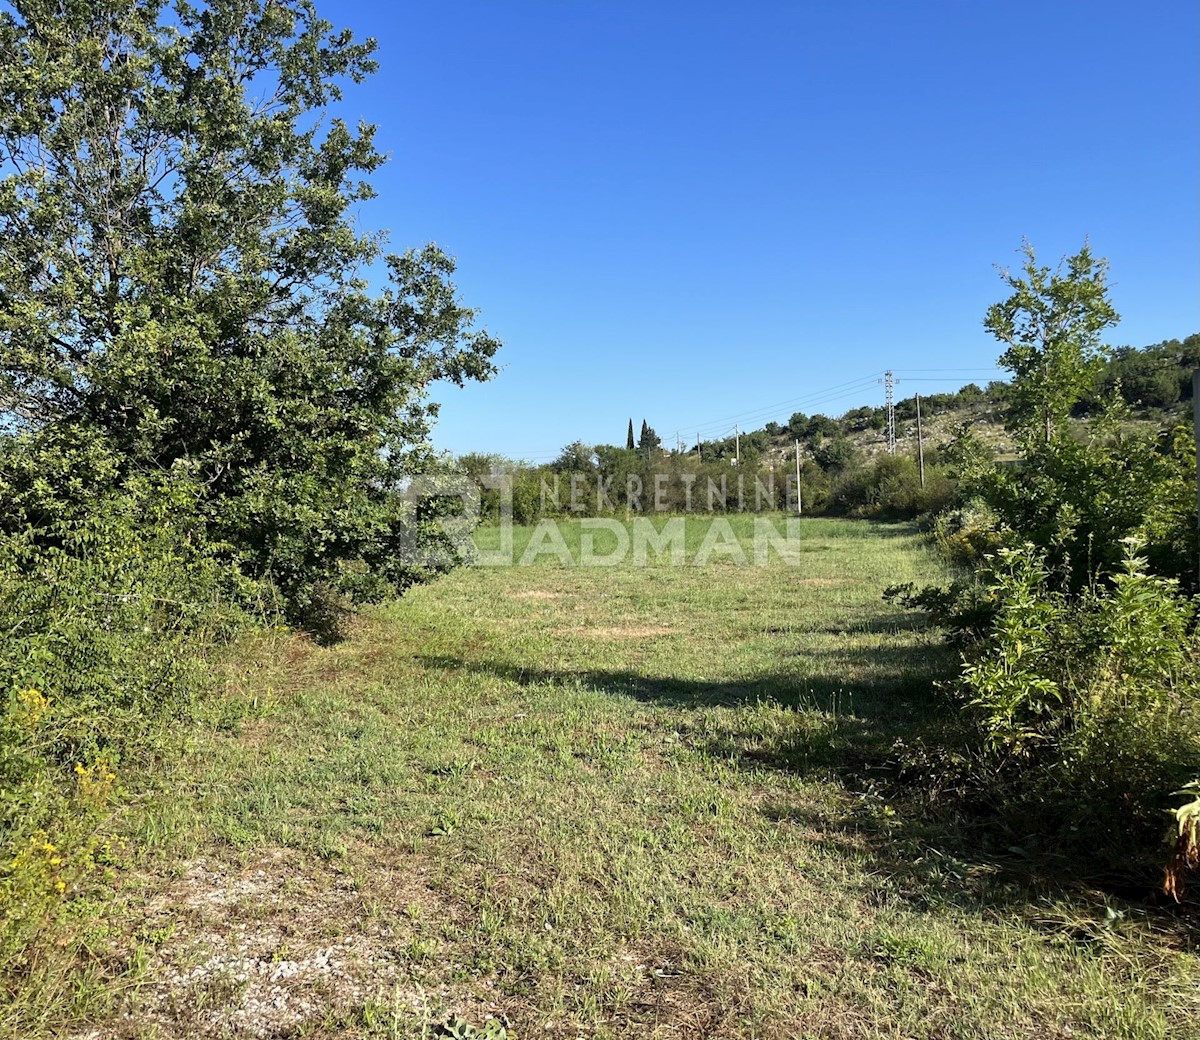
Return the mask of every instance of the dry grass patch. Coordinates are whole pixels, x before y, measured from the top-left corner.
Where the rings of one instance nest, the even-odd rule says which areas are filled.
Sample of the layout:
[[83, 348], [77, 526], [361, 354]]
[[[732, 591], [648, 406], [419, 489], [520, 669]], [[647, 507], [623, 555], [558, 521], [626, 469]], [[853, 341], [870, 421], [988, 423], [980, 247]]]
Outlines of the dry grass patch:
[[659, 625], [620, 625], [602, 627], [580, 626], [557, 628], [552, 631], [557, 635], [581, 636], [596, 639], [611, 640], [641, 639], [666, 636], [672, 634], [675, 629]]
[[363, 874], [285, 849], [262, 850], [240, 862], [209, 856], [181, 865], [177, 876], [160, 884], [145, 909], [140, 931], [155, 938], [155, 948], [124, 1020], [133, 1035], [146, 1035], [147, 1027], [158, 1037], [275, 1037], [340, 1035], [369, 1008], [386, 1006], [390, 1015], [406, 1014], [421, 1024], [453, 1013], [483, 1016], [494, 1013], [497, 1001], [489, 980], [474, 978], [471, 986], [448, 984], [455, 971], [444, 931], [461, 926], [462, 913], [435, 891], [422, 861], [359, 848], [355, 860], [365, 859], [370, 868]]

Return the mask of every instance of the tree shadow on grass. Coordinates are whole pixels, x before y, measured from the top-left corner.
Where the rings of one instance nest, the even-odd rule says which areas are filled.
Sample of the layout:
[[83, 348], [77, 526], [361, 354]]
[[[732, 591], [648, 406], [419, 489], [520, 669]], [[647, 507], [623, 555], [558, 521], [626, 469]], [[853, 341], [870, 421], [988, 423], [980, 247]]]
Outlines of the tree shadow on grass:
[[[938, 681], [952, 676], [956, 656], [946, 648], [897, 646], [867, 648], [850, 646], [811, 649], [780, 657], [776, 668], [738, 678], [703, 679], [647, 674], [633, 669], [551, 668], [524, 665], [498, 658], [471, 660], [455, 655], [421, 655], [417, 658], [427, 667], [475, 674], [525, 687], [544, 686], [584, 687], [600, 693], [687, 712], [709, 708], [736, 709], [717, 723], [701, 718], [692, 723], [686, 715], [675, 723], [692, 747], [739, 768], [750, 770], [772, 769], [802, 775], [818, 771], [836, 774], [852, 785], [892, 770], [888, 759], [897, 741], [917, 739], [948, 712], [947, 700], [936, 689]], [[762, 718], [751, 711], [741, 715], [736, 708], [768, 705], [794, 710], [798, 726], [781, 731], [774, 722], [765, 734], [759, 727]]]
[[868, 615], [859, 620], [849, 618], [840, 624], [776, 624], [765, 627], [762, 631], [770, 636], [785, 636], [799, 634], [814, 634], [840, 636], [849, 636], [867, 634], [885, 634], [892, 635], [926, 630], [928, 624], [924, 617], [915, 612], [904, 615]]
[[[707, 719], [692, 727], [684, 717], [678, 728], [685, 745], [746, 772], [777, 771], [795, 776], [837, 780], [847, 792], [840, 811], [813, 808], [809, 801], [767, 803], [760, 810], [765, 818], [781, 825], [797, 824], [827, 836], [832, 847], [860, 849], [867, 871], [880, 879], [880, 900], [897, 899], [918, 910], [950, 905], [975, 911], [1003, 908], [1044, 915], [1048, 900], [1062, 899], [1102, 923], [1112, 900], [1139, 914], [1158, 906], [1151, 881], [1097, 877], [1076, 856], [1036, 839], [1038, 820], [1008, 812], [968, 785], [954, 789], [954, 769], [969, 770], [963, 750], [968, 731], [956, 705], [936, 689], [937, 681], [953, 677], [957, 655], [946, 647], [822, 648], [806, 652], [804, 673], [785, 667], [738, 679], [707, 680], [643, 674], [633, 669], [540, 668], [495, 659], [474, 661], [448, 655], [421, 655], [426, 667], [468, 672], [527, 686], [581, 686], [648, 704], [681, 709], [751, 706], [767, 703], [796, 710], [796, 726], [764, 730], [754, 725], [754, 715], [723, 717], [718, 732]], [[916, 750], [936, 760], [931, 773], [944, 766], [947, 788], [937, 791], [904, 759]], [[1167, 926], [1174, 931], [1191, 928], [1175, 921]]]
[[[866, 713], [870, 718], [911, 714], [915, 707], [930, 707], [936, 681], [951, 674], [952, 655], [936, 647], [904, 647], [864, 648], [850, 647], [807, 649], [779, 655], [786, 667], [738, 678], [710, 680], [646, 674], [630, 669], [546, 668], [495, 659], [473, 661], [457, 655], [419, 654], [416, 659], [426, 667], [454, 671], [465, 671], [522, 685], [583, 685], [597, 691], [677, 708], [732, 707], [770, 702], [784, 707], [832, 713]], [[798, 671], [794, 663], [802, 661], [806, 668]]]

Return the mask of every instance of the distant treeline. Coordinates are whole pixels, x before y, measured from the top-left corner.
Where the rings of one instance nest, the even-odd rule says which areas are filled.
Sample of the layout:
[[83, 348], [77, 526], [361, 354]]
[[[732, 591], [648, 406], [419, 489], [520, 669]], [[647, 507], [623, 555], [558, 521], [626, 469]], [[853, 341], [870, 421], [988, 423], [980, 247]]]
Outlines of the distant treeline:
[[1079, 407], [1084, 412], [1093, 412], [1104, 398], [1116, 390], [1129, 406], [1153, 409], [1169, 409], [1192, 398], [1192, 373], [1200, 364], [1200, 332], [1181, 340], [1172, 339], [1142, 348], [1124, 346], [1115, 349], [1103, 368], [1094, 392], [1082, 401]]
[[[554, 462], [533, 466], [482, 453], [460, 457], [459, 468], [482, 485], [484, 518], [499, 518], [502, 496], [511, 496], [512, 517], [521, 524], [547, 517], [646, 513], [802, 511], [808, 513], [904, 518], [937, 511], [953, 499], [954, 489], [935, 448], [926, 453], [926, 485], [922, 488], [916, 460], [902, 455], [868, 456], [840, 433], [803, 458], [798, 486], [794, 459], [768, 453], [754, 444], [743, 445], [740, 465], [730, 456], [701, 457], [695, 452], [642, 451], [606, 445], [591, 447], [578, 442], [567, 446]], [[493, 474], [504, 475], [506, 489], [485, 486]]]
[[[870, 455], [851, 436], [886, 428], [886, 408], [862, 405], [836, 417], [796, 412], [785, 422], [768, 422], [763, 428], [718, 440], [704, 441], [681, 451], [668, 451], [644, 419], [636, 443], [630, 419], [624, 446], [569, 443], [553, 462], [535, 465], [490, 454], [472, 453], [458, 459], [459, 469], [481, 483], [486, 475], [503, 473], [508, 477], [514, 519], [525, 524], [544, 517], [658, 511], [682, 512], [795, 510], [799, 504], [805, 513], [904, 518], [937, 512], [952, 500], [956, 489], [940, 447], [926, 444], [924, 487], [911, 450], [895, 455]], [[1091, 414], [1116, 393], [1129, 407], [1167, 413], [1192, 397], [1191, 372], [1200, 365], [1200, 333], [1141, 348], [1117, 347], [1099, 371], [1093, 391], [1075, 406], [1076, 415]], [[982, 387], [972, 382], [953, 392], [921, 396], [921, 414], [928, 419], [944, 414], [1002, 419], [1010, 384], [995, 380]], [[895, 408], [902, 436], [916, 417], [916, 397], [900, 399]], [[483, 491], [484, 516], [499, 516], [501, 493], [494, 488]], [[798, 488], [792, 444], [801, 442], [802, 467]]]

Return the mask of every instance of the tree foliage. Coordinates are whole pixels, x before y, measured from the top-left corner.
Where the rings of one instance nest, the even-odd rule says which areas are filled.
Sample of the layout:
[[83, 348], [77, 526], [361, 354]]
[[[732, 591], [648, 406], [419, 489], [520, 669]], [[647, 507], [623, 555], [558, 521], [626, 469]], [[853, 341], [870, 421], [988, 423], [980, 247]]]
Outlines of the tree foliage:
[[[269, 579], [300, 607], [316, 584], [357, 573], [359, 591], [382, 592], [411, 580], [396, 541], [405, 519], [392, 494], [404, 474], [427, 461], [426, 433], [437, 408], [425, 396], [431, 383], [488, 378], [497, 342], [472, 326], [476, 313], [461, 304], [449, 279], [455, 263], [436, 246], [388, 255], [382, 237], [358, 230], [350, 211], [374, 194], [366, 178], [383, 163], [370, 125], [349, 126], [332, 111], [347, 84], [373, 72], [373, 41], [359, 42], [320, 19], [306, 0], [211, 0], [203, 5], [137, 0], [68, 5], [30, 0], [0, 16], [0, 163], [0, 404], [23, 436], [4, 447], [0, 483], [17, 484], [23, 469], [47, 467], [42, 495], [0, 505], [0, 521], [9, 530], [33, 525], [74, 500], [72, 468], [53, 461], [73, 454], [87, 459], [95, 487], [119, 488], [137, 474], [180, 474], [195, 488], [206, 532], [243, 571]], [[372, 293], [365, 276], [371, 264], [386, 272], [387, 287]]]
[[580, 441], [574, 441], [563, 448], [555, 461], [550, 464], [553, 470], [563, 472], [579, 472], [584, 473], [592, 471], [595, 454], [594, 449]]
[[643, 419], [641, 430], [637, 445], [637, 450], [647, 457], [651, 456], [661, 445], [661, 439], [650, 425]]
[[[959, 690], [978, 745], [977, 783], [1023, 830], [1022, 845], [1039, 834], [1061, 854], [1068, 850], [1110, 869], [1152, 869], [1172, 793], [1200, 769], [1200, 732], [1194, 713], [1198, 677], [1194, 628], [1196, 539], [1194, 444], [1186, 427], [1149, 432], [1129, 428], [1127, 404], [1114, 392], [1101, 402], [1100, 414], [1069, 427], [1066, 420], [1093, 396], [1097, 376], [1112, 371], [1097, 337], [1118, 318], [1107, 297], [1104, 263], [1084, 248], [1053, 272], [1037, 265], [1028, 244], [1023, 278], [1004, 276], [1013, 294], [989, 310], [985, 323], [1007, 346], [1001, 362], [1013, 372], [1008, 423], [1023, 452], [1019, 461], [1003, 465], [963, 426], [950, 449], [968, 505], [938, 520], [937, 535], [975, 574], [947, 589], [890, 589], [909, 605], [925, 609], [965, 647]], [[1134, 372], [1129, 355], [1114, 360]], [[1153, 376], [1158, 364], [1140, 370]]]
[[988, 309], [983, 326], [1006, 347], [998, 363], [1013, 373], [1009, 410], [1009, 428], [1021, 437], [1040, 436], [1047, 442], [1063, 430], [1074, 404], [1093, 387], [1106, 355], [1099, 338], [1103, 330], [1117, 324], [1120, 318], [1107, 296], [1107, 261], [1093, 256], [1087, 242], [1076, 255], [1066, 257], [1055, 270], [1038, 264], [1032, 245], [1024, 243], [1023, 277], [1005, 270], [1001, 275], [1013, 293]]
[[1099, 403], [1100, 415], [1068, 434], [1067, 419], [1084, 401], [1093, 400], [1098, 378], [1113, 369], [1097, 339], [1102, 329], [1118, 321], [1105, 287], [1106, 261], [1093, 257], [1087, 245], [1053, 272], [1036, 264], [1032, 248], [1026, 243], [1026, 279], [1003, 276], [1015, 293], [989, 309], [985, 323], [1008, 347], [1000, 362], [1015, 373], [1009, 392], [1008, 425], [1024, 452], [1018, 466], [997, 466], [964, 429], [951, 450], [960, 468], [964, 493], [984, 500], [1013, 544], [1030, 543], [1041, 553], [1057, 579], [1073, 594], [1115, 572], [1125, 553], [1124, 539], [1137, 535], [1158, 572], [1194, 587], [1195, 551], [1194, 491], [1189, 490], [1188, 472], [1194, 473], [1194, 453], [1188, 440], [1168, 428], [1156, 435], [1126, 428], [1127, 407], [1115, 393]]

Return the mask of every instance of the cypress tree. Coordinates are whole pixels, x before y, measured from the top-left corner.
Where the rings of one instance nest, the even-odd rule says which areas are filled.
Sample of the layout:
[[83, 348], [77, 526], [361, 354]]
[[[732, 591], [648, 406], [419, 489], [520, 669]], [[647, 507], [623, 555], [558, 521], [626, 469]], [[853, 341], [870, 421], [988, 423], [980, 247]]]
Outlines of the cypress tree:
[[640, 437], [636, 448], [648, 458], [649, 458], [653, 451], [660, 446], [661, 440], [653, 429], [643, 420]]
[[627, 450], [634, 450], [636, 445], [635, 444], [632, 420], [630, 417], [628, 425], [627, 440], [626, 446]]

